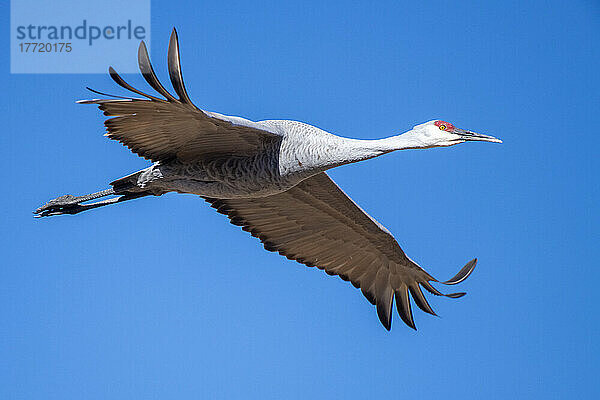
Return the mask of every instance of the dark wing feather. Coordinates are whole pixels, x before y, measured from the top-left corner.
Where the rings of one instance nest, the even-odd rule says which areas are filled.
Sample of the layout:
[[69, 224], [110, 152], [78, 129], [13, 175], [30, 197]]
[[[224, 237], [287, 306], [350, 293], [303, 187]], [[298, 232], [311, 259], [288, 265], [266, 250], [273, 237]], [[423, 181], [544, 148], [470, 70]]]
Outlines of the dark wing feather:
[[177, 99], [170, 94], [159, 81], [153, 69], [147, 50], [145, 43], [142, 41], [140, 44], [138, 51], [138, 64], [143, 77], [151, 87], [163, 96], [170, 102], [177, 102]]
[[[228, 199], [206, 199], [219, 212], [227, 215], [233, 223], [261, 240], [267, 250], [273, 251], [311, 267], [316, 266], [331, 275], [338, 275], [362, 290], [367, 299], [376, 306], [378, 317], [386, 329], [390, 330], [394, 296], [399, 315], [408, 326], [415, 328], [409, 297], [409, 290], [420, 309], [435, 315], [422, 293], [419, 286], [435, 290], [434, 294], [443, 295], [428, 283], [438, 281], [407, 257], [389, 231], [367, 214], [346, 195], [325, 173], [319, 173], [285, 192], [262, 198]], [[473, 260], [454, 278], [447, 282], [452, 285], [457, 280], [464, 280], [474, 269], [477, 260]], [[455, 298], [459, 294], [444, 295]]]
[[181, 103], [189, 104], [193, 104], [188, 95], [184, 85], [180, 64], [179, 50], [177, 33], [174, 28], [169, 42], [168, 55], [168, 68], [171, 81], [175, 91], [179, 95]]
[[138, 155], [153, 161], [160, 161], [177, 158], [183, 162], [222, 156], [250, 155], [258, 152], [266, 145], [276, 143], [282, 139], [276, 132], [268, 131], [261, 124], [238, 117], [230, 117], [203, 111], [192, 104], [184, 85], [180, 66], [179, 51], [176, 31], [173, 30], [168, 50], [169, 70], [170, 79], [179, 99], [170, 94], [159, 81], [152, 67], [145, 44], [141, 42], [138, 52], [138, 63], [143, 77], [164, 99], [143, 92], [131, 86], [111, 67], [109, 71], [111, 77], [118, 85], [145, 98], [96, 99], [80, 101], [79, 103], [98, 105], [105, 115], [114, 117], [105, 121], [108, 137], [122, 143]]
[[127, 83], [116, 71], [113, 67], [109, 67], [109, 74], [112, 79], [119, 85], [124, 88], [130, 91], [143, 96], [151, 100], [160, 102], [164, 102], [164, 100], [154, 96], [145, 93], [136, 89]]

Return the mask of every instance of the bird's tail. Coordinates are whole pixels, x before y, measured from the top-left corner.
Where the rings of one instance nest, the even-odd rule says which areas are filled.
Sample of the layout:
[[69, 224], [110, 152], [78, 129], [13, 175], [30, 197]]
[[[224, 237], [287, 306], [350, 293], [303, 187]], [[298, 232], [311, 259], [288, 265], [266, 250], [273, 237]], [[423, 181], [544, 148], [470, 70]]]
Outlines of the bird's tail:
[[133, 173], [124, 177], [118, 179], [114, 181], [110, 182], [110, 184], [115, 192], [116, 194], [122, 193], [126, 193], [137, 192], [141, 191], [138, 185], [138, 179], [141, 174], [146, 171], [145, 169]]
[[[81, 196], [65, 195], [59, 197], [48, 202], [34, 211], [35, 217], [38, 218], [49, 216], [65, 214], [76, 214], [91, 209], [150, 195], [157, 195], [158, 193], [141, 189], [137, 184], [138, 177], [144, 171], [142, 170], [121, 178], [110, 183], [112, 187], [101, 191]], [[109, 196], [116, 196], [109, 199], [95, 202], [90, 201]]]

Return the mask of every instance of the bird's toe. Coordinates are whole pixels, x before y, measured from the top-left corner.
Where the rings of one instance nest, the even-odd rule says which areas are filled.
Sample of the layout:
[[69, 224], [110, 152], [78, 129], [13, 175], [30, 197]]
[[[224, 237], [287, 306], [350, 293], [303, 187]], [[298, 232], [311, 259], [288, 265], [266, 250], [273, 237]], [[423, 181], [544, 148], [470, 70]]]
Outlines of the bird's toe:
[[80, 206], [77, 201], [76, 196], [70, 195], [64, 195], [52, 200], [51, 200], [44, 205], [36, 209], [34, 213], [37, 217], [41, 217], [60, 214], [68, 213], [74, 209]]

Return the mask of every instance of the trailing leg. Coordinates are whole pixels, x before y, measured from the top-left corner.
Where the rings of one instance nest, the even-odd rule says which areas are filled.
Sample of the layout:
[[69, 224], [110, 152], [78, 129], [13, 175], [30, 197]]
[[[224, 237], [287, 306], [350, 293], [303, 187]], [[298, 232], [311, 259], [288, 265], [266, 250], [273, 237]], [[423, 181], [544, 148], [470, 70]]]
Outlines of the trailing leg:
[[[133, 193], [117, 193], [113, 187], [105, 190], [82, 196], [64, 195], [52, 200], [35, 210], [34, 213], [36, 218], [65, 214], [76, 214], [87, 210], [121, 202], [154, 194], [146, 191]], [[112, 195], [117, 195], [118, 197], [91, 203], [85, 202]]]

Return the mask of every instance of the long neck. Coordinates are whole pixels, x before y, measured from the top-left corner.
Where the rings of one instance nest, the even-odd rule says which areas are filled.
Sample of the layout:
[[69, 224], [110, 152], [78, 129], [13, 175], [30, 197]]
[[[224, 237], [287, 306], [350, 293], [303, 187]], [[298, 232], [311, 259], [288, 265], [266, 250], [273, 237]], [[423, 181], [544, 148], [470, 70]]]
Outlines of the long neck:
[[378, 140], [365, 140], [345, 138], [337, 136], [321, 131], [314, 142], [308, 146], [304, 138], [294, 150], [281, 153], [283, 157], [280, 161], [280, 167], [282, 174], [287, 173], [317, 171], [322, 171], [339, 166], [369, 159], [398, 150], [406, 149], [427, 148], [426, 144], [419, 140], [415, 131], [411, 130], [403, 134]]
[[411, 130], [403, 134], [376, 140], [361, 140], [358, 142], [364, 143], [368, 149], [382, 152], [383, 154], [398, 150], [410, 149], [425, 148], [429, 147], [429, 145], [421, 141], [420, 138], [414, 130]]
[[343, 139], [348, 148], [347, 161], [343, 164], [365, 160], [398, 150], [408, 149], [427, 148], [427, 144], [422, 142], [413, 130], [411, 130], [403, 134], [382, 139], [374, 140]]

